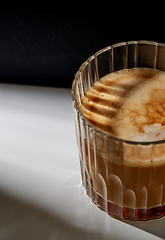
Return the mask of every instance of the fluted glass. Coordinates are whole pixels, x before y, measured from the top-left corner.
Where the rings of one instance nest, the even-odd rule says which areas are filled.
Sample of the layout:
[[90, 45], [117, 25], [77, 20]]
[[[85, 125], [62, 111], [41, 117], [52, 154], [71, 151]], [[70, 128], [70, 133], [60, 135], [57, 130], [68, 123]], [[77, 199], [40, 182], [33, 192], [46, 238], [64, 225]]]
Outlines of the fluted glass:
[[149, 142], [134, 142], [122, 140], [109, 135], [101, 131], [85, 118], [80, 110], [80, 106], [83, 98], [90, 87], [97, 81], [104, 76], [112, 72], [127, 68], [141, 67], [158, 69], [165, 71], [165, 45], [154, 42], [146, 41], [133, 41], [116, 44], [101, 50], [92, 56], [81, 66], [74, 79], [72, 87], [72, 95], [75, 117], [76, 135], [79, 152], [82, 180], [83, 185], [86, 189], [87, 194], [98, 207], [112, 216], [120, 219], [139, 220], [149, 220], [155, 218], [159, 218], [165, 215], [165, 141]]

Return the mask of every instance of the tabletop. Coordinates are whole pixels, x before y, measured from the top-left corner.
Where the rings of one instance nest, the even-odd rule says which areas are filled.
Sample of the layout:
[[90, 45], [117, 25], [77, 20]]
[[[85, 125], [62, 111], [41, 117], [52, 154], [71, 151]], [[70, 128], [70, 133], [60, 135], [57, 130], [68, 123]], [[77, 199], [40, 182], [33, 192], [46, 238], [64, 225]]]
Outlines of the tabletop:
[[133, 240], [140, 239], [148, 239], [152, 240], [165, 239], [165, 233], [164, 228], [165, 222], [165, 218], [146, 222], [119, 221], [111, 217], [96, 207], [91, 200], [86, 194], [81, 182], [81, 177], [78, 154], [75, 136], [74, 118], [72, 106], [71, 94], [69, 89], [51, 88], [4, 84], [0, 84], [0, 217], [0, 239], [6, 240], [13, 239], [29, 240], [38, 239], [50, 240], [99, 239], [105, 240], [112, 239], [129, 239]]

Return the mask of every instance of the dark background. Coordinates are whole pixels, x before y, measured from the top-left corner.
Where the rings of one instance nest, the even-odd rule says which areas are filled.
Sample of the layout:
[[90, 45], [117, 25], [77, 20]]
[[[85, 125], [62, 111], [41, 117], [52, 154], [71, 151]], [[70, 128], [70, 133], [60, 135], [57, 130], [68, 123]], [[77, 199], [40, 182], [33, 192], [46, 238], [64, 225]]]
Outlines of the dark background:
[[77, 4], [66, 4], [65, 2], [49, 4], [47, 1], [35, 3], [5, 3], [0, 5], [0, 82], [22, 84], [47, 86], [56, 87], [65, 87], [70, 88], [75, 74], [82, 63], [90, 56], [100, 49], [118, 42], [134, 40], [147, 40], [161, 42], [165, 42], [165, 36], [164, 32], [160, 31], [160, 25], [161, 19], [151, 14], [147, 17], [145, 9], [135, 6], [129, 7], [127, 12], [121, 5], [118, 9], [119, 1], [115, 6], [110, 2], [103, 6], [98, 6], [96, 1], [94, 6], [94, 4], [81, 3]]

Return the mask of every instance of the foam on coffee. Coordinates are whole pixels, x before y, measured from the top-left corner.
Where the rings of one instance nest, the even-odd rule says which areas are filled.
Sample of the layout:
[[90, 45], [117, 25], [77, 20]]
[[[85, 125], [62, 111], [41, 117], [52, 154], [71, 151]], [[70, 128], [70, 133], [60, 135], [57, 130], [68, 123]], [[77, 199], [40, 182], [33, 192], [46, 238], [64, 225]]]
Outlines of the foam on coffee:
[[101, 130], [113, 136], [127, 140], [136, 141], [156, 141], [165, 139], [165, 72], [159, 70], [146, 68], [135, 68], [131, 69], [126, 69], [111, 73], [105, 76], [95, 83], [88, 91], [82, 102], [81, 110], [88, 120]]

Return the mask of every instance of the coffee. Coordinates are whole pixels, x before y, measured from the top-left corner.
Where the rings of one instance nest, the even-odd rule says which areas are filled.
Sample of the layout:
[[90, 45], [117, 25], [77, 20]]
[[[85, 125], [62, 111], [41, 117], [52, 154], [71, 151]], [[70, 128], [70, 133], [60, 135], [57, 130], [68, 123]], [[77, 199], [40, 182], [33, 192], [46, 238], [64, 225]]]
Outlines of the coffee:
[[[96, 133], [90, 139], [95, 138], [91, 141], [82, 135], [80, 137], [80, 147], [84, 153], [80, 154], [81, 167], [85, 173], [86, 187], [92, 189], [90, 195], [94, 202], [102, 209], [106, 211], [111, 215], [122, 218], [144, 220], [159, 216], [165, 215], [165, 161], [165, 143], [158, 144], [139, 145], [120, 144], [120, 142], [116, 142], [110, 138], [106, 140]], [[126, 140], [139, 142], [148, 141], [155, 141], [165, 139], [165, 73], [159, 70], [144, 68], [134, 68], [132, 69], [126, 69], [115, 72], [105, 76], [94, 84], [87, 92], [80, 107], [82, 113], [93, 125], [102, 131], [112, 136]]]
[[121, 70], [107, 75], [95, 83], [89, 90], [84, 98], [81, 106], [81, 110], [88, 120], [101, 130], [109, 134], [122, 139], [133, 141], [156, 141], [165, 139], [165, 72], [154, 69], [144, 68], [135, 68], [127, 70]]

